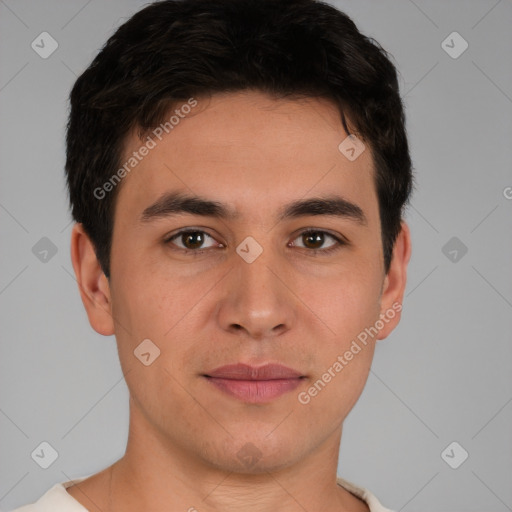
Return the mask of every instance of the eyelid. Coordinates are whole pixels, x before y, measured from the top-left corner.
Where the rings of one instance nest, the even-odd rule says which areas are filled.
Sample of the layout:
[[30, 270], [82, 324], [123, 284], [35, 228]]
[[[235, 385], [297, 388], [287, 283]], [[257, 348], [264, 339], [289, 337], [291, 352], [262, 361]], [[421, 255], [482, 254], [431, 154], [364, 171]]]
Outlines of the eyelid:
[[310, 227], [308, 228], [303, 228], [296, 234], [292, 240], [293, 241], [302, 236], [306, 234], [313, 233], [321, 233], [330, 237], [336, 242], [330, 247], [323, 249], [309, 249], [305, 247], [297, 247], [303, 250], [310, 254], [316, 255], [329, 254], [340, 249], [345, 246], [349, 245], [349, 241], [342, 235], [337, 233], [335, 234], [328, 230], [314, 227]]
[[349, 244], [349, 240], [343, 235], [341, 233], [335, 232], [325, 228], [320, 228], [312, 226], [310, 227], [301, 228], [296, 234], [292, 235], [294, 239], [303, 234], [312, 232], [317, 233], [323, 233], [328, 235], [338, 240], [342, 243]]
[[[184, 234], [191, 233], [201, 233], [206, 235], [216, 241], [220, 246], [225, 246], [222, 242], [218, 242], [215, 236], [211, 234], [203, 228], [193, 228], [187, 227], [174, 232], [164, 237], [164, 243], [167, 244], [173, 242], [173, 240], [177, 239]], [[177, 246], [176, 250], [184, 252], [189, 252], [200, 253], [211, 248], [191, 250], [193, 249], [185, 249]]]

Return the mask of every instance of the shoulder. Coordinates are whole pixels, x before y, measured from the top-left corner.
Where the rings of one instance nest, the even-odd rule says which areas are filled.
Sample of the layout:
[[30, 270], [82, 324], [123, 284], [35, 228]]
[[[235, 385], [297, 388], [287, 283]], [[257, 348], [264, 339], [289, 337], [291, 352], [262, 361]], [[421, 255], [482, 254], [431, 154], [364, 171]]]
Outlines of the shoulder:
[[371, 512], [394, 512], [389, 509], [384, 507], [376, 497], [367, 489], [358, 486], [340, 477], [337, 478], [337, 483], [348, 491], [362, 500], [366, 503], [370, 511]]
[[24, 505], [10, 512], [88, 512], [85, 508], [66, 491], [66, 488], [89, 477], [89, 475], [76, 479], [56, 484], [52, 487], [35, 502], [30, 504]]

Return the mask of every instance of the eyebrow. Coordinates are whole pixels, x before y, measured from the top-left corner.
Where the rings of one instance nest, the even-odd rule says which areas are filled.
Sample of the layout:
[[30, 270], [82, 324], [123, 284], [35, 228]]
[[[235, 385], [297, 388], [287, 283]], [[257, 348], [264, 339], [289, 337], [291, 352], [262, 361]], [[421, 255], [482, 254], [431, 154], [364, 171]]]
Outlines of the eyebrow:
[[[198, 196], [189, 195], [179, 192], [170, 192], [164, 194], [142, 212], [140, 220], [144, 223], [157, 219], [182, 214], [189, 214], [228, 220], [240, 218], [241, 214], [230, 206], [216, 201]], [[330, 195], [326, 197], [316, 197], [294, 201], [283, 206], [277, 214], [277, 220], [281, 221], [298, 218], [305, 216], [332, 216], [349, 219], [361, 225], [367, 226], [367, 219], [361, 207], [338, 195]]]

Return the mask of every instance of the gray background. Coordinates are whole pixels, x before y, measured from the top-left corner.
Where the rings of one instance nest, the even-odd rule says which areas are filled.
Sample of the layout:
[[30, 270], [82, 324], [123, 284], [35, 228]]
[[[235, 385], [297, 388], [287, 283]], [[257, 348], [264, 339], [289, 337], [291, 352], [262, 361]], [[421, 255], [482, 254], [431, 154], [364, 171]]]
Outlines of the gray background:
[[[402, 322], [389, 339], [378, 344], [374, 365], [364, 393], [345, 424], [338, 474], [372, 491], [387, 506], [398, 511], [499, 511], [512, 510], [512, 345], [511, 341], [512, 295], [512, 167], [512, 2], [508, 0], [439, 1], [427, 0], [356, 0], [332, 2], [352, 16], [362, 31], [378, 40], [393, 56], [401, 74], [417, 188], [406, 217], [412, 230], [413, 245]], [[70, 220], [64, 181], [64, 130], [69, 89], [116, 27], [144, 4], [140, 1], [70, 1], [0, 0], [0, 221], [2, 242], [0, 256], [1, 353], [0, 358], [0, 508], [5, 511], [38, 498], [54, 483], [99, 471], [123, 455], [128, 425], [127, 390], [117, 358], [114, 338], [101, 337], [90, 328], [78, 294], [69, 255]], [[30, 455], [43, 440], [49, 442], [60, 455], [48, 469], [41, 469]], [[49, 32], [60, 46], [51, 56], [43, 60], [30, 46], [43, 30]], [[452, 469], [440, 455], [455, 440], [470, 456], [458, 469]], [[455, 30], [470, 44], [458, 58], [452, 58], [440, 44]], [[48, 237], [58, 251], [43, 261], [31, 250], [42, 237]], [[444, 457], [453, 464], [460, 462], [462, 448], [457, 446]], [[452, 52], [462, 49], [460, 39], [447, 40]], [[453, 236], [455, 245], [442, 249]]]

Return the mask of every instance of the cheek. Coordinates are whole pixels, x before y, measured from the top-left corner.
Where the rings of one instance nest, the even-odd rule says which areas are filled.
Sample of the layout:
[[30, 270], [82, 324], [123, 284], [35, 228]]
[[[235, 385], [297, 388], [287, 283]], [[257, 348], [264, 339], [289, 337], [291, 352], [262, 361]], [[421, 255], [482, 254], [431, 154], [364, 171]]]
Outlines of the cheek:
[[380, 284], [377, 273], [367, 272], [358, 273], [354, 271], [344, 276], [340, 275], [339, 279], [324, 282], [320, 289], [309, 290], [308, 305], [322, 321], [326, 335], [320, 339], [318, 348], [315, 352], [315, 373], [311, 376], [310, 385], [298, 400], [303, 406], [311, 407], [309, 414], [333, 417], [334, 422], [346, 416], [361, 394], [369, 373], [375, 349], [376, 331], [371, 329], [379, 318], [380, 308], [379, 292]]
[[[172, 377], [180, 374], [198, 359], [198, 355], [203, 351], [204, 336], [197, 336], [202, 331], [199, 327], [204, 321], [204, 317], [210, 314], [203, 309], [204, 303], [199, 300], [209, 288], [202, 279], [186, 279], [176, 274], [149, 272], [145, 274], [141, 273], [132, 278], [126, 277], [112, 290], [113, 306], [113, 314], [116, 321], [116, 337], [119, 357], [124, 373], [130, 372], [127, 383], [133, 382], [137, 386], [137, 390], [133, 390], [135, 396], [141, 393], [149, 393], [153, 390], [167, 389], [179, 386]], [[144, 366], [134, 353], [147, 353], [140, 348], [143, 340], [151, 340], [149, 346], [150, 358], [154, 358], [153, 353], [158, 355], [149, 366]], [[141, 403], [151, 403], [154, 397], [140, 397]]]
[[328, 430], [337, 428], [348, 415], [359, 398], [363, 390], [368, 377], [373, 354], [373, 345], [368, 345], [364, 347], [362, 345], [356, 350], [360, 351], [352, 355], [350, 361], [346, 357], [345, 352], [340, 353], [340, 360], [336, 357], [317, 374], [313, 376], [308, 386], [298, 394], [297, 401], [304, 415], [312, 421], [312, 429], [320, 417]]
[[[182, 316], [193, 307], [193, 291], [190, 286], [185, 286], [179, 276], [162, 275], [156, 272], [146, 272], [141, 270], [132, 272], [124, 271], [122, 279], [118, 279], [116, 287], [112, 289], [113, 311], [115, 319], [124, 324], [131, 337], [138, 339], [152, 336], [156, 339], [162, 339]], [[121, 330], [125, 336], [126, 331]]]
[[[186, 421], [187, 409], [191, 404], [180, 385], [183, 359], [183, 346], [179, 337], [181, 323], [186, 324], [186, 315], [190, 308], [188, 297], [192, 293], [178, 281], [171, 279], [164, 281], [155, 272], [145, 275], [141, 272], [132, 278], [128, 272], [112, 291], [113, 305], [113, 313], [117, 323], [116, 336], [119, 358], [130, 394], [141, 410], [147, 410], [151, 418], [159, 424], [164, 424], [167, 409], [162, 406], [162, 400]], [[178, 291], [186, 290], [184, 294]]]
[[322, 279], [319, 286], [311, 286], [308, 290], [304, 301], [318, 317], [326, 328], [326, 341], [336, 349], [342, 349], [344, 344], [348, 343], [366, 328], [374, 324], [379, 317], [380, 309], [380, 292], [381, 282], [377, 272], [372, 271], [367, 265], [365, 270], [360, 272], [353, 267], [348, 271], [342, 271], [334, 278]]
[[378, 296], [380, 282], [370, 276], [358, 276], [354, 274], [349, 278], [325, 285], [321, 293], [310, 294], [311, 306], [322, 320], [327, 334], [320, 339], [315, 354], [316, 363], [307, 388], [297, 397], [298, 401], [311, 417], [331, 418], [333, 428], [348, 414], [360, 396], [368, 377], [375, 349], [376, 331], [370, 331], [379, 317], [380, 310]]

